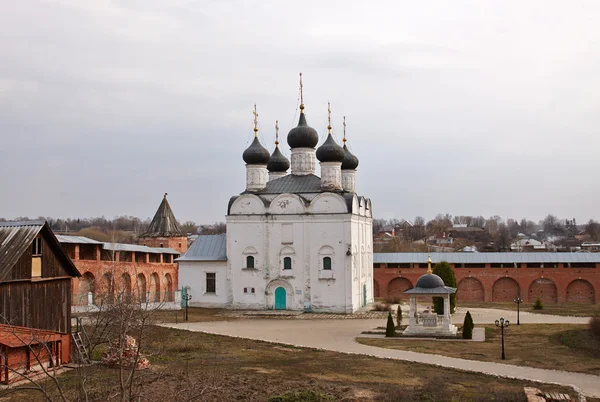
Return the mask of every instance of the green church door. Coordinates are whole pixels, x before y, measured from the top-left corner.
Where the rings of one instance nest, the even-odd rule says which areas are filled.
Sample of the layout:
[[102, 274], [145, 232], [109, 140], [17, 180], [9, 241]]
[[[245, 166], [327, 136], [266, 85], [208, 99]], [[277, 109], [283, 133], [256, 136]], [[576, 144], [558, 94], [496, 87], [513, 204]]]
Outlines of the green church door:
[[278, 310], [286, 310], [286, 290], [282, 287], [278, 287], [275, 291], [275, 309]]
[[367, 291], [366, 284], [363, 284], [363, 306], [364, 308], [367, 304]]

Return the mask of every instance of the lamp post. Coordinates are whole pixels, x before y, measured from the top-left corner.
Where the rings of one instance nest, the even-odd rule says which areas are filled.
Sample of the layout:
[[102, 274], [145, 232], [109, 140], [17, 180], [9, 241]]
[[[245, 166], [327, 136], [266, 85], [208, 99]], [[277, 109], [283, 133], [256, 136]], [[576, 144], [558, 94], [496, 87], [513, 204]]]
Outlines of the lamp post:
[[498, 327], [501, 327], [502, 349], [502, 357], [501, 355], [502, 360], [505, 360], [505, 355], [504, 336], [504, 327], [508, 327], [510, 321], [506, 320], [505, 322], [504, 318], [500, 318], [500, 320], [496, 320], [494, 324]]
[[192, 298], [192, 295], [188, 293], [187, 292], [184, 296], [183, 294], [183, 298], [185, 301], [185, 321], [188, 321], [188, 308], [189, 302]]
[[520, 304], [523, 303], [523, 299], [518, 296], [516, 297], [515, 297], [513, 301], [517, 304], [517, 325], [520, 325]]

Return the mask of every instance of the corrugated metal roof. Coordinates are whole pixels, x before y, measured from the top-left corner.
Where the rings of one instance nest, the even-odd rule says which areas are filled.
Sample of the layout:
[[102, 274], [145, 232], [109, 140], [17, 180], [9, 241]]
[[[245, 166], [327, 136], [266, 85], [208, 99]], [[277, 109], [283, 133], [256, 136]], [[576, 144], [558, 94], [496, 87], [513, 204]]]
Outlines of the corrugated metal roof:
[[200, 235], [192, 244], [186, 253], [182, 257], [177, 259], [176, 261], [223, 261], [227, 260], [226, 247], [226, 234], [220, 234], [218, 235]]
[[60, 243], [79, 244], [103, 244], [103, 243], [86, 237], [80, 236], [60, 235], [56, 235], [56, 237]]
[[56, 237], [60, 243], [75, 244], [95, 244], [102, 245], [104, 250], [117, 251], [125, 251], [149, 253], [158, 254], [162, 253], [167, 254], [180, 254], [180, 252], [171, 248], [150, 247], [141, 245], [127, 244], [122, 243], [100, 242], [86, 237], [78, 236], [57, 235]]
[[180, 254], [180, 252], [171, 248], [160, 248], [150, 247], [142, 245], [127, 244], [119, 243], [103, 243], [103, 249], [113, 251], [125, 251], [138, 252], [160, 254], [160, 253], [169, 254]]
[[31, 244], [43, 227], [46, 222], [42, 220], [34, 221], [0, 222], [0, 282], [4, 279], [21, 256]]
[[[583, 252], [579, 253], [555, 252], [501, 252], [479, 253], [452, 252], [450, 253], [431, 253], [431, 258], [434, 263], [442, 261], [446, 261], [450, 263], [540, 263], [546, 262], [551, 263], [572, 263], [583, 262], [600, 263], [600, 253], [591, 253]], [[428, 253], [374, 253], [373, 258], [373, 263], [427, 263]]]

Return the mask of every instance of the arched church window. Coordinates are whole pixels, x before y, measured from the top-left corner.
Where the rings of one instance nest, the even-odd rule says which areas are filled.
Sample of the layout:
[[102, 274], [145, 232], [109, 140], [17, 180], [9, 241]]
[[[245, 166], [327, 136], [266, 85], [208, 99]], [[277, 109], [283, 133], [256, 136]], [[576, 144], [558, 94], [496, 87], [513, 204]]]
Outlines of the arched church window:
[[285, 257], [284, 260], [284, 265], [283, 269], [286, 270], [291, 270], [292, 268], [292, 261], [291, 257]]
[[255, 268], [255, 260], [253, 256], [247, 256], [246, 259], [246, 268]]
[[254, 294], [255, 294], [255, 288], [251, 288], [251, 293]]
[[247, 293], [247, 288], [245, 287], [244, 289], [244, 293]]
[[332, 268], [332, 262], [331, 257], [324, 257], [323, 260], [323, 269], [326, 270], [331, 270]]

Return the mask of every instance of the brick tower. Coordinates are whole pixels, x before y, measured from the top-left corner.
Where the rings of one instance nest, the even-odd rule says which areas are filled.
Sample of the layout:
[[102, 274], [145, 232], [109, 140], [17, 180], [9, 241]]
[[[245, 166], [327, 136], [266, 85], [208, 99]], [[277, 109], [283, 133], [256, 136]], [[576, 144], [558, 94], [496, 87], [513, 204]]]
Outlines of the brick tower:
[[147, 230], [139, 238], [139, 244], [151, 247], [162, 247], [175, 249], [183, 254], [187, 251], [187, 236], [181, 230], [169, 204], [167, 198], [167, 192], [164, 197], [158, 209]]

